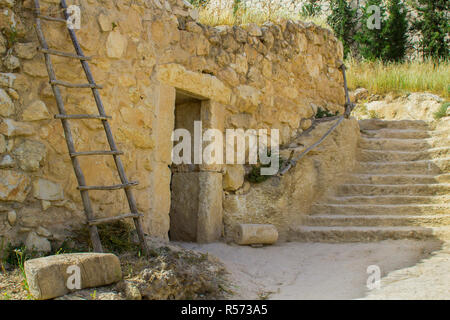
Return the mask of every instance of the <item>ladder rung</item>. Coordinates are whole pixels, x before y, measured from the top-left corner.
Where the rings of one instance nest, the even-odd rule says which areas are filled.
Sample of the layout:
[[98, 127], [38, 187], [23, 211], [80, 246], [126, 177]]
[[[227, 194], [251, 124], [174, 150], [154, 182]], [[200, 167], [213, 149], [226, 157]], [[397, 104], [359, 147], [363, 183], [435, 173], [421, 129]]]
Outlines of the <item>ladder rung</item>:
[[77, 189], [80, 190], [114, 190], [125, 189], [134, 186], [138, 185], [138, 182], [128, 182], [130, 183], [114, 185], [110, 186], [78, 186]]
[[80, 152], [70, 153], [70, 156], [73, 157], [83, 156], [102, 155], [122, 155], [125, 153], [121, 151], [88, 151], [86, 152]]
[[58, 22], [67, 23], [67, 20], [66, 19], [54, 17], [42, 15], [38, 15], [38, 18], [49, 21]]
[[94, 119], [105, 120], [112, 119], [112, 117], [110, 116], [95, 115], [87, 114], [76, 114], [68, 115], [62, 114], [58, 114], [53, 117], [56, 119], [70, 119], [74, 120], [89, 119]]
[[41, 48], [38, 50], [44, 53], [59, 56], [63, 57], [76, 59], [89, 61], [93, 59], [91, 57], [81, 56], [80, 56], [76, 54], [59, 51], [50, 49], [45, 49]]
[[88, 224], [92, 226], [95, 225], [112, 222], [128, 218], [136, 218], [143, 217], [143, 214], [135, 213], [128, 213], [130, 214], [125, 214], [113, 217], [104, 218], [96, 219], [89, 221], [88, 220]]
[[81, 88], [102, 89], [103, 87], [101, 85], [88, 83], [89, 84], [75, 84], [64, 81], [56, 80], [51, 80], [50, 83], [52, 85], [57, 85], [66, 87], [71, 88]]

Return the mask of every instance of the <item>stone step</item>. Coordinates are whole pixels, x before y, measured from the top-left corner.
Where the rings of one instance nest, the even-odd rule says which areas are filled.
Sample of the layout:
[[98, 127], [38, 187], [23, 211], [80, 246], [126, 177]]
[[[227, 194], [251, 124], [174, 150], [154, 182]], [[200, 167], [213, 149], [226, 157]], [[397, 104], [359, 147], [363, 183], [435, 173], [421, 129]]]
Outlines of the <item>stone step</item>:
[[422, 195], [420, 196], [429, 195], [446, 195], [450, 193], [450, 184], [446, 183], [442, 183], [438, 184], [401, 184], [397, 185], [367, 184], [344, 184], [337, 187], [337, 196], [344, 196], [373, 195], [371, 196], [380, 195]]
[[364, 227], [344, 226], [338, 227], [304, 226], [292, 228], [290, 231], [289, 240], [292, 241], [317, 242], [328, 242], [332, 243], [341, 242], [366, 242], [388, 240], [392, 240], [409, 239], [414, 240], [449, 239], [450, 227], [415, 227], [411, 226], [395, 227]]
[[343, 215], [329, 215], [322, 214], [318, 215], [313, 215], [306, 217], [303, 223], [306, 226], [327, 226], [331, 227], [342, 226], [366, 226], [370, 227], [383, 226], [443, 226], [450, 225], [450, 214], [438, 215], [403, 215], [399, 216], [389, 215], [355, 215], [351, 216]]
[[386, 185], [407, 184], [429, 184], [446, 183], [450, 183], [450, 174], [434, 175], [427, 175], [421, 174], [417, 175], [411, 174], [360, 174], [358, 173], [349, 175], [348, 182], [352, 184], [382, 184]]
[[329, 197], [326, 201], [326, 203], [335, 204], [443, 204], [450, 203], [450, 195], [436, 196], [424, 196], [418, 195], [414, 196], [406, 195], [389, 195], [367, 196], [361, 196], [357, 196], [337, 197]]
[[429, 160], [408, 161], [396, 162], [359, 162], [357, 171], [361, 173], [389, 173], [432, 174], [436, 174], [446, 173], [450, 172], [450, 158], [441, 158], [443, 159]]
[[450, 213], [450, 205], [446, 204], [336, 204], [322, 203], [313, 205], [312, 209], [312, 213], [335, 214], [358, 215], [425, 215], [448, 214]]
[[396, 151], [374, 150], [360, 149], [357, 155], [357, 159], [360, 161], [369, 162], [376, 162], [374, 161], [387, 162], [387, 161], [394, 162], [426, 160], [444, 158], [450, 158], [450, 147], [441, 147], [439, 148], [431, 148], [425, 151]]
[[367, 138], [361, 137], [359, 140], [359, 148], [369, 150], [399, 151], [426, 151], [431, 148], [441, 147], [445, 147], [442, 141], [438, 139], [391, 139], [371, 138]]
[[397, 121], [393, 120], [391, 121], [387, 120], [373, 119], [367, 119], [363, 120], [360, 120], [359, 123], [361, 129], [366, 130], [392, 129], [401, 129], [418, 130], [422, 130], [426, 131], [429, 130], [429, 126], [427, 122], [418, 120], [401, 120]]
[[362, 136], [364, 137], [371, 138], [394, 139], [424, 139], [432, 137], [432, 133], [428, 131], [421, 130], [399, 129], [381, 129], [377, 130], [361, 130]]

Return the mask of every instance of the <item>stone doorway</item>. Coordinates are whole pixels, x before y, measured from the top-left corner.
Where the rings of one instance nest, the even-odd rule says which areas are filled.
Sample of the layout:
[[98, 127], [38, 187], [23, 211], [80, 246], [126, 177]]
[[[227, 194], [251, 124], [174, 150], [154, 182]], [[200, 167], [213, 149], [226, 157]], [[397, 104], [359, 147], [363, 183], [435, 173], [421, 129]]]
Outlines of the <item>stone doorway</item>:
[[220, 171], [207, 170], [202, 164], [195, 164], [194, 153], [196, 152], [194, 138], [194, 121], [202, 121], [203, 127], [211, 121], [207, 121], [210, 114], [210, 101], [183, 91], [176, 90], [174, 129], [187, 129], [191, 135], [191, 164], [171, 164], [171, 198], [169, 239], [173, 241], [204, 242], [210, 242], [219, 240], [222, 234], [222, 175]]

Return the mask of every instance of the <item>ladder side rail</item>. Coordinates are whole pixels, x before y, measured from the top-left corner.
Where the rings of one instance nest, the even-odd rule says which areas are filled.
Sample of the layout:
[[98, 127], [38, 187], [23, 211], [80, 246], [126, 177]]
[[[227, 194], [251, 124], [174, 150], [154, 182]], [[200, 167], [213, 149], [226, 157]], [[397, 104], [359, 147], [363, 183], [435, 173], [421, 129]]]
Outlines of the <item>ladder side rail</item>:
[[[145, 239], [142, 223], [140, 218], [133, 218], [135, 225], [142, 248], [145, 254], [148, 254], [149, 252]], [[113, 137], [111, 128], [107, 120], [102, 120], [108, 142], [112, 151], [119, 151]], [[119, 155], [113, 155], [114, 159], [122, 184], [128, 184], [129, 182], [125, 173], [124, 167]], [[125, 188], [125, 193], [130, 207], [131, 213], [137, 214], [139, 213], [135, 199], [131, 189]], [[100, 116], [106, 116], [105, 111], [99, 92], [96, 88], [91, 88]], [[79, 43], [76, 35], [73, 29], [67, 28], [69, 34], [77, 54], [80, 56], [84, 56], [84, 54]], [[88, 82], [94, 85], [95, 83], [88, 62], [82, 59], [80, 62], [86, 75]], [[61, 0], [61, 4], [65, 18], [69, 18], [67, 11], [67, 5], [65, 0]]]
[[[43, 33], [39, 16], [40, 14], [40, 7], [39, 0], [34, 0], [37, 13], [36, 23], [35, 27], [38, 39], [42, 48], [44, 49], [48, 49], [48, 45]], [[69, 122], [65, 119], [61, 119], [64, 132], [69, 153], [73, 153], [76, 152]], [[81, 196], [87, 219], [90, 220], [94, 219], [93, 214], [92, 206], [88, 191], [80, 191]], [[96, 226], [89, 226], [89, 231], [93, 247], [96, 252], [103, 252], [103, 250], [98, 233], [98, 230]], [[85, 178], [77, 158], [71, 158], [72, 163], [79, 186], [85, 186], [86, 184]], [[55, 97], [58, 109], [60, 114], [66, 114], [64, 104], [59, 87], [55, 85], [52, 85], [52, 89]], [[49, 55], [44, 53], [46, 66], [50, 80], [55, 80], [56, 77], [51, 59]]]

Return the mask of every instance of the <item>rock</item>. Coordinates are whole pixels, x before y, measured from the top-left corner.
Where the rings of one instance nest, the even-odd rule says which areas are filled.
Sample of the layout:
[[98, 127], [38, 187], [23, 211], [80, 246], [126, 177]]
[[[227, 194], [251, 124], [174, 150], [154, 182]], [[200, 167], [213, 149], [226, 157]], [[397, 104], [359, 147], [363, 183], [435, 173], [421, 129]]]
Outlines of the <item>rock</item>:
[[5, 168], [10, 168], [14, 166], [15, 162], [13, 158], [8, 154], [7, 154], [3, 156], [0, 161], [0, 168], [4, 169]]
[[7, 41], [4, 36], [0, 33], [0, 54], [2, 54], [6, 53], [7, 49]]
[[51, 250], [51, 245], [49, 241], [46, 238], [38, 236], [36, 233], [32, 231], [28, 235], [26, 239], [25, 244], [26, 248], [27, 248], [31, 250], [35, 250], [39, 252], [50, 252]]
[[15, 121], [11, 119], [3, 119], [3, 120], [0, 125], [0, 134], [2, 134], [9, 137], [20, 136], [29, 136], [34, 134], [34, 130], [32, 126], [26, 123], [20, 122]]
[[51, 208], [51, 202], [46, 200], [41, 200], [41, 204], [42, 208], [43, 211], [47, 210], [50, 206]]
[[16, 75], [12, 73], [0, 73], [0, 86], [5, 87], [9, 87], [9, 88], [14, 86], [14, 82], [16, 78]]
[[118, 31], [111, 31], [107, 39], [106, 48], [108, 57], [116, 59], [120, 59], [124, 54], [126, 52], [127, 44], [127, 38], [124, 36]]
[[14, 226], [17, 220], [17, 215], [16, 211], [12, 210], [10, 212], [9, 210], [7, 217], [8, 221], [11, 226]]
[[113, 27], [113, 22], [110, 17], [102, 13], [101, 13], [98, 18], [98, 22], [103, 32], [107, 32], [112, 31]]
[[73, 285], [76, 281], [77, 269], [80, 273], [79, 289], [103, 286], [117, 282], [122, 279], [122, 273], [119, 259], [114, 254], [92, 253], [78, 253], [76, 254], [64, 254], [29, 260], [25, 262], [25, 270], [30, 292], [35, 299], [42, 300], [54, 298], [64, 295], [77, 289], [69, 289], [68, 284]]
[[55, 201], [64, 199], [64, 193], [62, 188], [60, 184], [44, 179], [40, 178], [33, 182], [33, 194], [35, 198], [42, 200]]
[[355, 102], [367, 99], [369, 95], [369, 91], [367, 89], [363, 88], [357, 88], [353, 93], [355, 101]]
[[47, 108], [44, 102], [40, 100], [36, 100], [31, 103], [24, 111], [22, 115], [23, 121], [35, 121], [42, 120], [51, 119], [50, 113], [49, 113]]
[[237, 190], [243, 185], [244, 181], [245, 170], [243, 166], [241, 165], [228, 165], [226, 168], [226, 172], [223, 178], [223, 189], [227, 191], [233, 191]]
[[260, 27], [254, 23], [249, 23], [246, 28], [249, 35], [252, 36], [262, 36], [262, 32]]
[[11, 54], [7, 54], [5, 58], [3, 60], [3, 64], [6, 69], [12, 71], [19, 68], [20, 66], [20, 60], [15, 56]]
[[51, 236], [52, 235], [51, 232], [44, 228], [40, 226], [36, 229], [36, 233], [40, 236], [47, 238]]
[[9, 170], [0, 170], [0, 201], [11, 201], [22, 202], [25, 200], [28, 193], [28, 187], [30, 183], [30, 178], [22, 173]]
[[20, 97], [17, 91], [11, 88], [8, 88], [8, 93], [11, 98], [15, 100], [19, 100]]
[[310, 128], [312, 124], [312, 120], [310, 119], [303, 119], [301, 122], [301, 128], [302, 130], [306, 130]]
[[25, 171], [37, 171], [43, 163], [46, 156], [47, 150], [46, 146], [42, 143], [37, 141], [25, 139], [12, 151], [17, 160], [21, 169]]
[[37, 44], [33, 42], [28, 42], [30, 43], [16, 43], [14, 46], [14, 51], [17, 56], [18, 57], [22, 59], [33, 59], [37, 52], [38, 45]]
[[14, 6], [15, 2], [15, 0], [0, 0], [0, 8], [5, 7], [13, 8], [12, 7]]
[[271, 244], [275, 243], [278, 239], [278, 232], [275, 226], [268, 224], [239, 224], [236, 229], [235, 238], [236, 243], [241, 245], [264, 244]]
[[142, 300], [142, 297], [140, 292], [137, 286], [132, 283], [128, 281], [121, 281], [121, 282], [117, 284], [117, 290], [123, 292], [123, 296], [124, 295], [126, 300]]
[[8, 117], [12, 115], [15, 111], [14, 104], [10, 97], [5, 90], [4, 90], [0, 88], [0, 116], [4, 117]]
[[6, 141], [4, 135], [0, 134], [0, 153], [4, 153], [6, 150]]

